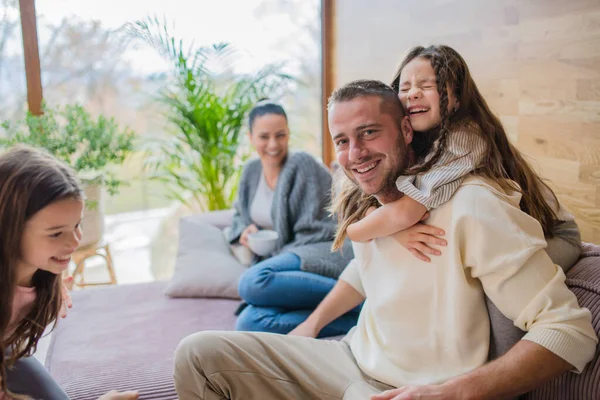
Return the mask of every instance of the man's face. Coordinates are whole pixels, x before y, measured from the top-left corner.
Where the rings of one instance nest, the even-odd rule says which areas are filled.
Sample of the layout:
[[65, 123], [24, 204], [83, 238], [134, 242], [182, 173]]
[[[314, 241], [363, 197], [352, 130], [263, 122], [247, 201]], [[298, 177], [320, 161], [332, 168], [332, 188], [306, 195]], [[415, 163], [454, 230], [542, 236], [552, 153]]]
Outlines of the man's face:
[[408, 118], [404, 118], [401, 124], [402, 130], [398, 125], [391, 114], [382, 111], [380, 98], [376, 96], [362, 96], [349, 101], [334, 104], [329, 111], [329, 128], [333, 138], [338, 162], [348, 177], [360, 186], [365, 193], [377, 196], [380, 201], [387, 202], [385, 198], [392, 192], [398, 193], [395, 187], [395, 180], [407, 164], [407, 146], [412, 140], [412, 131]]

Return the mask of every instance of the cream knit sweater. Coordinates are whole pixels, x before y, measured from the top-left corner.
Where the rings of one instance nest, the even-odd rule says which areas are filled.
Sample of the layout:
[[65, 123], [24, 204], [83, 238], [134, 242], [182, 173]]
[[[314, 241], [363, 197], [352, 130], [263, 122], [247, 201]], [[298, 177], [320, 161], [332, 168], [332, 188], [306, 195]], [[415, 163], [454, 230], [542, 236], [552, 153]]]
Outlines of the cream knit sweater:
[[444, 229], [448, 243], [441, 256], [433, 258], [431, 263], [420, 262], [390, 236], [363, 244], [354, 243], [355, 258], [340, 277], [364, 295], [366, 300], [357, 325], [348, 338], [353, 354], [363, 371], [376, 379], [393, 386], [440, 383], [481, 366], [487, 359], [489, 344], [489, 322], [484, 299], [484, 291], [503, 313], [522, 329], [528, 331], [524, 339], [540, 344], [567, 361], [579, 372], [593, 356], [598, 341], [591, 324], [591, 312], [579, 307], [575, 295], [565, 286], [565, 276], [561, 268], [553, 264], [544, 250], [546, 244], [540, 224], [519, 209], [519, 193], [507, 193], [481, 178], [472, 177], [465, 180], [450, 201], [433, 210], [427, 223]]

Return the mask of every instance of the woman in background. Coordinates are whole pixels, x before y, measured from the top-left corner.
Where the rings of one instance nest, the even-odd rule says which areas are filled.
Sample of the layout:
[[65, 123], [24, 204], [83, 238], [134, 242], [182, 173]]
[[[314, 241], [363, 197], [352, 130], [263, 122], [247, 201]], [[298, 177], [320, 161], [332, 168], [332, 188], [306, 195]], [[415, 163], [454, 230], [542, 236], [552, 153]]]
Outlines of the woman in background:
[[[341, 252], [331, 253], [331, 247], [336, 229], [336, 221], [328, 212], [332, 179], [329, 171], [309, 154], [302, 152], [289, 153], [288, 149], [289, 131], [287, 116], [281, 105], [266, 100], [258, 103], [251, 111], [249, 117], [249, 139], [259, 158], [250, 161], [244, 166], [229, 241], [248, 247], [248, 235], [263, 229], [275, 230], [279, 235], [276, 248], [270, 257], [263, 259], [255, 257], [256, 263], [243, 274], [239, 283], [239, 294], [247, 305], [238, 316], [236, 330], [259, 331], [286, 334], [306, 319], [336, 283], [337, 278], [353, 256], [350, 244], [346, 243]], [[334, 321], [321, 332], [321, 336], [332, 336], [345, 334], [357, 322], [358, 314], [355, 310]]]

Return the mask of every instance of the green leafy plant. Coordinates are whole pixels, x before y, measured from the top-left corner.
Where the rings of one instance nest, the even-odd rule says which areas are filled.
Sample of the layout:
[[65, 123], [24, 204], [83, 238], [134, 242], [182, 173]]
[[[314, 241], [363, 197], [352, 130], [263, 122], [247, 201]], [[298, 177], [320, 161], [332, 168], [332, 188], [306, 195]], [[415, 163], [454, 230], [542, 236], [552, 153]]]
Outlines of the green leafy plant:
[[248, 157], [239, 151], [246, 115], [258, 100], [265, 97], [277, 98], [287, 90], [287, 83], [293, 81], [293, 77], [281, 72], [281, 66], [270, 64], [253, 74], [243, 74], [234, 71], [239, 55], [229, 44], [223, 43], [196, 49], [184, 47], [182, 40], [177, 40], [170, 34], [166, 23], [152, 17], [131, 25], [130, 32], [154, 48], [172, 67], [165, 86], [156, 99], [165, 105], [167, 118], [174, 128], [169, 137], [155, 145], [147, 162], [153, 178], [164, 182], [168, 189], [170, 197], [188, 205], [194, 203], [205, 209], [214, 210], [230, 208], [237, 190], [242, 162]]
[[123, 182], [111, 171], [111, 167], [122, 164], [126, 158], [134, 149], [134, 133], [128, 128], [120, 129], [114, 119], [100, 116], [95, 119], [80, 105], [67, 105], [62, 108], [52, 109], [44, 106], [43, 115], [37, 116], [28, 113], [24, 120], [13, 123], [6, 121], [1, 124], [4, 131], [4, 137], [0, 139], [0, 145], [6, 147], [19, 143], [27, 144], [36, 147], [45, 149], [59, 159], [66, 163], [77, 172], [82, 180], [90, 179], [104, 186], [111, 195], [117, 193], [119, 187]]

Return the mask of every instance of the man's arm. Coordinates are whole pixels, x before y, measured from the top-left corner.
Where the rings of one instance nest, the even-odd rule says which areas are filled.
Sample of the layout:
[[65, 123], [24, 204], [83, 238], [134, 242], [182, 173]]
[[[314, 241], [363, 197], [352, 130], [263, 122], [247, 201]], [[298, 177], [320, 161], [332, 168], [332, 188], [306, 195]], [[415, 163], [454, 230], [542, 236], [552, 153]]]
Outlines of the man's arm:
[[554, 265], [545, 251], [546, 244], [540, 223], [520, 210], [517, 197], [503, 197], [498, 191], [482, 188], [470, 190], [469, 196], [477, 203], [469, 205], [473, 210], [461, 223], [464, 229], [458, 230], [463, 238], [462, 250], [466, 266], [472, 277], [479, 279], [486, 293], [503, 314], [512, 319], [517, 327], [528, 332], [523, 339], [503, 357], [457, 379], [458, 382], [473, 384], [473, 389], [478, 390], [488, 398], [524, 393], [541, 385], [563, 372], [573, 369], [581, 372], [589, 360], [593, 357], [598, 339], [591, 324], [590, 310], [580, 308], [575, 294], [566, 286], [564, 273], [559, 266]]
[[527, 340], [522, 340], [503, 356], [471, 372], [448, 381], [445, 385], [454, 386], [459, 389], [458, 392], [464, 394], [464, 399], [487, 399], [513, 397], [529, 392], [558, 376], [572, 369], [572, 365], [542, 346]]
[[490, 188], [471, 188], [458, 195], [460, 202], [455, 199], [454, 205], [458, 221], [454, 239], [459, 241], [460, 247], [467, 273], [480, 281], [486, 293], [503, 314], [512, 319], [519, 328], [528, 331], [525, 337], [507, 353], [498, 359], [439, 385], [417, 386], [397, 388], [372, 397], [376, 400], [439, 399], [492, 399], [518, 395], [531, 391], [570, 369], [581, 371], [594, 354], [598, 340], [593, 329], [589, 310], [580, 308], [576, 297], [568, 288], [561, 268], [553, 264], [544, 249], [546, 245], [541, 227], [537, 221], [518, 209], [518, 197], [503, 198], [499, 191], [495, 191]]
[[389, 390], [377, 395], [371, 396], [370, 400], [410, 400], [416, 398], [423, 400], [468, 400], [512, 398], [531, 391], [572, 368], [572, 366], [554, 353], [537, 344], [527, 340], [521, 340], [505, 355], [466, 374], [459, 376], [439, 385], [417, 386], [410, 386]]
[[327, 295], [305, 322], [288, 334], [301, 336], [316, 337], [324, 327], [337, 318], [361, 304], [365, 299], [360, 282], [356, 268], [356, 261], [352, 260], [343, 272], [335, 286]]
[[598, 340], [591, 322], [591, 312], [579, 306], [576, 296], [565, 284], [565, 276], [561, 268], [553, 263], [545, 251], [546, 242], [539, 222], [518, 208], [518, 196], [502, 198], [498, 191], [480, 187], [466, 191], [473, 202], [463, 206], [472, 208], [460, 222], [457, 232], [461, 237], [461, 251], [467, 273], [480, 281], [486, 294], [504, 315], [513, 321], [516, 326], [528, 333], [523, 338], [546, 348], [570, 364], [580, 372], [593, 357]]

